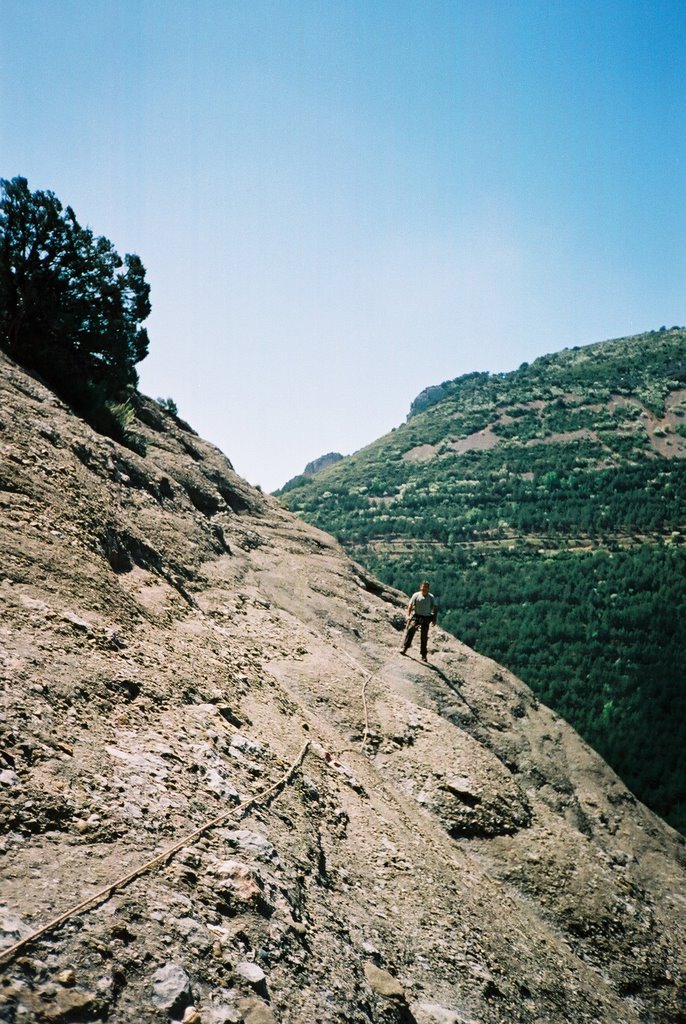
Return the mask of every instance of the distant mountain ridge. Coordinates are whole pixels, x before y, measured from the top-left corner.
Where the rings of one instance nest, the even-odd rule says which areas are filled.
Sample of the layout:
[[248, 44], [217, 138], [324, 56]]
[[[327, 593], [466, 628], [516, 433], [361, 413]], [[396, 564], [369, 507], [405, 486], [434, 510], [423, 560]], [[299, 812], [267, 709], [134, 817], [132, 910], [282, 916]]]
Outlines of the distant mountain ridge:
[[519, 673], [541, 698], [561, 712], [611, 762], [638, 795], [680, 828], [686, 829], [686, 702], [680, 669], [686, 652], [686, 329], [676, 327], [549, 354], [506, 374], [471, 373], [422, 391], [412, 404], [407, 422], [336, 466], [283, 492], [282, 500], [305, 519], [334, 533], [355, 557], [388, 583], [410, 592], [426, 573], [441, 599], [443, 623], [460, 638]]

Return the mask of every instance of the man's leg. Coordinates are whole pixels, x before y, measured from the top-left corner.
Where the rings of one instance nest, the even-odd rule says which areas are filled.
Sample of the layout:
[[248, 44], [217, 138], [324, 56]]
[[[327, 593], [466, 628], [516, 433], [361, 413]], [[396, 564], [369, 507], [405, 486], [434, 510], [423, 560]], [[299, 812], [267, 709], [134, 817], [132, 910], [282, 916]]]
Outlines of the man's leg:
[[405, 653], [411, 645], [417, 628], [417, 620], [413, 617], [408, 620], [403, 643], [402, 653]]
[[423, 619], [420, 624], [420, 652], [423, 660], [427, 660], [428, 636], [430, 619]]

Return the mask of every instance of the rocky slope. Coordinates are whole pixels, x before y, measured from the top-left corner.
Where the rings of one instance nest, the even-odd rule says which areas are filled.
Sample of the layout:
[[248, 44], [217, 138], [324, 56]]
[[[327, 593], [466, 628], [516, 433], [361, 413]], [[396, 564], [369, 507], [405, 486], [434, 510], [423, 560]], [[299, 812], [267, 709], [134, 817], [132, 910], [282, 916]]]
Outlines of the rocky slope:
[[537, 697], [564, 717], [608, 761], [637, 796], [686, 835], [686, 701], [682, 665], [686, 652], [686, 329], [676, 327], [550, 354], [507, 374], [471, 373], [426, 390], [414, 400], [408, 422], [313, 478], [298, 477], [283, 489], [282, 499], [292, 511], [338, 537], [350, 555], [390, 586], [414, 590], [418, 574], [428, 575], [440, 603], [444, 627], [483, 654], [503, 664], [530, 685]]
[[[373, 1021], [427, 1024], [587, 1022], [683, 1022], [686, 904], [684, 840], [634, 799], [607, 766], [517, 679], [437, 628], [428, 665], [398, 656], [404, 597], [363, 573], [330, 537], [302, 523], [238, 478], [223, 455], [150, 400], [140, 399], [136, 430], [148, 446], [145, 458], [93, 432], [42, 386], [0, 355], [0, 671], [4, 689], [0, 782], [2, 900], [0, 1018], [6, 1021], [164, 1021], [302, 1024]], [[62, 914], [66, 917], [35, 939], [31, 934]]]

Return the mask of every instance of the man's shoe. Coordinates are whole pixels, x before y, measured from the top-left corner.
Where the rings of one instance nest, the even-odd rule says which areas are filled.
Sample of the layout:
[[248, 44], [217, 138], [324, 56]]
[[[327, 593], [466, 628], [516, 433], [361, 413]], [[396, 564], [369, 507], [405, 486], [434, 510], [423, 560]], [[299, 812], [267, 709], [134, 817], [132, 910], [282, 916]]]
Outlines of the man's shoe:
[[407, 651], [404, 647], [403, 650], [402, 648], [400, 652], [404, 657], [407, 653]]
[[426, 656], [422, 656], [421, 658], [422, 662], [427, 662], [427, 658]]

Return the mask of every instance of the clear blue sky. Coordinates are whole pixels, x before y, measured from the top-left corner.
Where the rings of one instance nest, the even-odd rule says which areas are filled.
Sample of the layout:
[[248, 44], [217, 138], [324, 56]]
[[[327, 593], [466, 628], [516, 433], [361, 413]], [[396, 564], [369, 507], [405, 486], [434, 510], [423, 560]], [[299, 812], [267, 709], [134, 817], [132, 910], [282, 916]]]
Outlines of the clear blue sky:
[[152, 288], [151, 355], [139, 366], [143, 392], [176, 400], [182, 416], [226, 453], [243, 476], [271, 491], [329, 449], [350, 453], [402, 422], [413, 397], [425, 386], [474, 370], [507, 371], [543, 353], [686, 321], [686, 3], [682, 0], [54, 0], [2, 0], [0, 15], [0, 176], [26, 175], [32, 188], [51, 189], [98, 233], [143, 259]]

